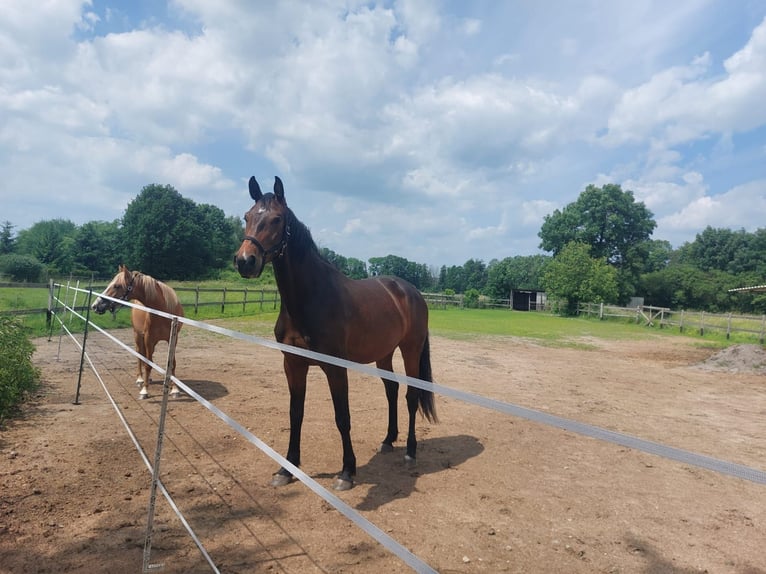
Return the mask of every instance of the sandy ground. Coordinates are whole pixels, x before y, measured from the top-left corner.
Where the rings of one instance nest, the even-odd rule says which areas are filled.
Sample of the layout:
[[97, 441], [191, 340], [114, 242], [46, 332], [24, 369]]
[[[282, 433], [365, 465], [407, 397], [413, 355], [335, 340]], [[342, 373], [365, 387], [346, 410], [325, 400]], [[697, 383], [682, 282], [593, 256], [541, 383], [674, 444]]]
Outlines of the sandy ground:
[[[375, 452], [385, 432], [386, 406], [380, 380], [351, 373], [352, 434], [359, 466], [356, 486], [340, 498], [439, 572], [766, 573], [766, 487], [441, 397], [437, 399], [441, 424], [418, 423], [419, 459], [414, 469], [403, 464], [403, 443], [390, 455]], [[463, 341], [432, 337], [433, 374], [441, 384], [759, 469], [766, 469], [766, 354], [761, 346], [737, 347], [719, 356], [693, 339], [658, 338], [639, 342], [582, 339], [554, 349], [518, 339], [497, 338]], [[71, 341], [37, 340], [36, 364], [42, 369], [44, 385], [22, 416], [0, 432], [0, 572], [136, 572], [141, 571], [151, 477], [93, 372], [84, 372], [79, 406], [73, 404], [80, 352]], [[170, 404], [162, 459], [163, 481], [220, 572], [408, 572], [409, 567], [299, 482], [277, 489], [267, 485], [278, 465], [187, 396]], [[288, 396], [278, 352], [190, 328], [180, 333], [177, 376], [282, 454], [287, 450]], [[88, 349], [99, 373], [150, 459], [154, 456], [162, 387], [152, 385], [153, 398], [138, 402], [133, 359], [99, 335], [91, 335]], [[318, 370], [311, 370], [303, 437], [303, 470], [327, 487], [341, 466], [341, 451], [327, 386]], [[211, 572], [211, 568], [161, 496], [157, 501], [151, 563], [163, 565], [163, 572]], [[118, 334], [127, 343], [133, 334], [124, 330]]]

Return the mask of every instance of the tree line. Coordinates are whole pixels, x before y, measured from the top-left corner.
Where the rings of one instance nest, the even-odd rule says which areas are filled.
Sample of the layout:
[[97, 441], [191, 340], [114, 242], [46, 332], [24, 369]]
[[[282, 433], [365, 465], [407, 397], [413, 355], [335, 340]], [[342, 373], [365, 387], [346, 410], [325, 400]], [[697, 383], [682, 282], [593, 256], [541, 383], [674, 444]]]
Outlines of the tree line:
[[[509, 298], [512, 290], [544, 290], [563, 313], [573, 313], [581, 302], [627, 303], [632, 296], [643, 297], [645, 304], [680, 309], [766, 313], [766, 294], [727, 292], [732, 288], [766, 283], [766, 228], [753, 231], [707, 228], [676, 250], [666, 241], [651, 238], [656, 225], [652, 212], [630, 192], [613, 183], [600, 187], [589, 185], [574, 202], [546, 216], [538, 234], [544, 255], [512, 256], [487, 262], [471, 258], [462, 265], [442, 266], [439, 270], [392, 254], [370, 258], [367, 262], [343, 256], [324, 246], [320, 251], [345, 274], [355, 279], [381, 275], [398, 275], [422, 290], [470, 294], [475, 301], [480, 294], [495, 299]], [[0, 230], [0, 273], [14, 280], [36, 282], [47, 276], [111, 277], [120, 262], [164, 280], [197, 280], [231, 274], [231, 258], [241, 242], [243, 227], [239, 217], [228, 217], [217, 207], [190, 201], [169, 185], [149, 184], [129, 203], [121, 219], [110, 222], [92, 221], [79, 226], [65, 219], [44, 220], [14, 235], [12, 222], [4, 222]]]

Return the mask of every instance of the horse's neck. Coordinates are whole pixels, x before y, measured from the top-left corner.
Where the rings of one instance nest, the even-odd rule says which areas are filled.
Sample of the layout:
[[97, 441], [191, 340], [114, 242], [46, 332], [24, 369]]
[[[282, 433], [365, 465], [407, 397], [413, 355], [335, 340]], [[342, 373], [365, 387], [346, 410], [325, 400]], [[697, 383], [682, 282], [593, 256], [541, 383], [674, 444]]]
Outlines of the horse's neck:
[[312, 252], [301, 258], [291, 256], [288, 250], [283, 257], [273, 262], [275, 277], [282, 301], [288, 312], [294, 319], [299, 320], [303, 315], [305, 309], [318, 304], [332, 305], [331, 301], [327, 301], [328, 284], [341, 282], [347, 279], [344, 275], [326, 262], [318, 253]]
[[164, 310], [165, 302], [162, 290], [158, 286], [148, 284], [156, 280], [145, 275], [141, 275], [140, 281], [135, 282], [131, 298], [141, 301], [144, 305], [153, 309]]

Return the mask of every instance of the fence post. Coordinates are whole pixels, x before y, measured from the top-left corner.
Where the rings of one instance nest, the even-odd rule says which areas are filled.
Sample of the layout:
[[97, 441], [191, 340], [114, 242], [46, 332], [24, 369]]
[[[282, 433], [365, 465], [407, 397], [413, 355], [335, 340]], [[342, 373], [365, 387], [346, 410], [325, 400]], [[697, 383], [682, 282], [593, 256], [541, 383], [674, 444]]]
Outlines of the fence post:
[[701, 336], [704, 336], [704, 319], [705, 313], [706, 312], [702, 311], [700, 317], [700, 331], [699, 331]]
[[603, 301], [599, 306], [599, 319], [602, 320], [603, 318], [603, 314], [604, 306]]
[[227, 289], [228, 288], [224, 287], [223, 290], [221, 306], [221, 313], [223, 314], [225, 310], [226, 297]]
[[679, 326], [679, 332], [683, 332], [684, 313], [684, 311], [682, 308], [681, 313], [681, 314]]
[[264, 297], [265, 293], [264, 289], [261, 289], [260, 296], [260, 311], [263, 311], [264, 301]]
[[92, 294], [92, 286], [88, 292], [87, 306], [86, 311], [86, 318], [84, 328], [82, 345], [76, 393], [73, 403], [75, 405], [80, 405], [79, 399], [81, 386], [81, 382], [84, 365], [84, 360], [86, 349], [86, 342], [88, 333], [90, 309]]
[[243, 303], [242, 309], [243, 315], [246, 311], [247, 297], [248, 291], [247, 287], [244, 288]]
[[195, 297], [194, 312], [196, 316], [198, 312], [199, 298], [199, 291], [200, 289], [198, 284], [195, 289]]
[[163, 389], [162, 403], [158, 427], [157, 442], [152, 473], [147, 528], [143, 557], [143, 572], [148, 572], [159, 568], [163, 565], [149, 565], [151, 551], [153, 524], [156, 502], [157, 485], [159, 480], [161, 455], [164, 435], [164, 430], [174, 358], [178, 332], [178, 318], [174, 317], [172, 321]]
[[762, 315], [761, 326], [760, 335], [759, 340], [762, 345], [764, 344], [764, 339], [766, 332], [766, 315]]
[[731, 312], [728, 313], [727, 321], [727, 325], [726, 340], [730, 339], [731, 332], [732, 314]]
[[52, 322], [52, 316], [53, 294], [54, 284], [52, 279], [49, 279], [49, 285], [48, 302], [46, 314], [46, 327], [50, 327]]

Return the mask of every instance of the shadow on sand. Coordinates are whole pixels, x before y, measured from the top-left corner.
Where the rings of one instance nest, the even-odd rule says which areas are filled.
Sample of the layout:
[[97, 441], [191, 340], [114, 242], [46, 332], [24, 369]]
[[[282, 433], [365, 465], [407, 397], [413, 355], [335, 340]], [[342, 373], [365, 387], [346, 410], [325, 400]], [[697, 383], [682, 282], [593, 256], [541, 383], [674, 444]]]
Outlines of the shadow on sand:
[[356, 484], [367, 484], [371, 486], [366, 496], [356, 507], [360, 510], [373, 510], [393, 500], [407, 497], [415, 490], [417, 479], [421, 476], [449, 470], [482, 453], [485, 447], [474, 437], [467, 435], [450, 436], [422, 439], [418, 441], [418, 453], [417, 462], [413, 465], [404, 462], [405, 446], [398, 447], [392, 452], [383, 454], [378, 452], [365, 464], [357, 469]]

